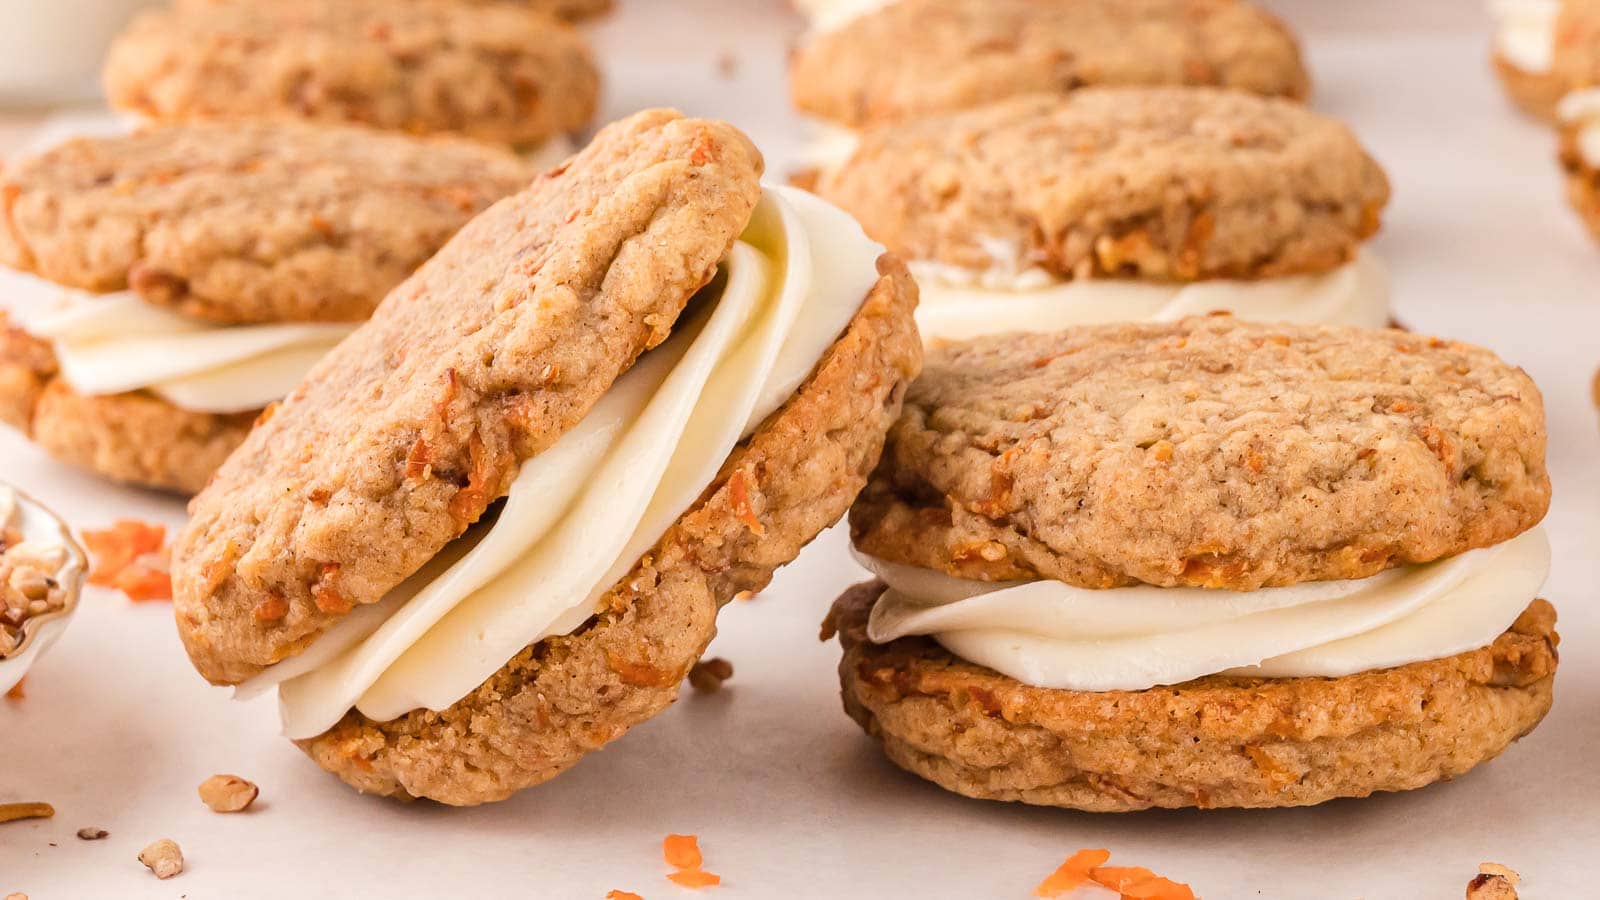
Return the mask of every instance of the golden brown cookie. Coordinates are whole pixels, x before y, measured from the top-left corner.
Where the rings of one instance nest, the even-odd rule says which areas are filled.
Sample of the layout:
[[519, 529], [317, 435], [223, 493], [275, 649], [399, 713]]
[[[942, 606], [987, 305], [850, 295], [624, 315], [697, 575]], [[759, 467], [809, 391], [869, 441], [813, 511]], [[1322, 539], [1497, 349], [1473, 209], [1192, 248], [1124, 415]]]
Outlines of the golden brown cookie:
[[1092, 326], [1049, 335], [1009, 334], [936, 347], [890, 435], [882, 465], [851, 513], [852, 537], [869, 555], [986, 581], [1042, 577], [1095, 589], [1136, 583], [1249, 590], [1313, 580], [1358, 578], [1503, 542], [1537, 524], [1549, 506], [1550, 486], [1544, 459], [1546, 435], [1541, 393], [1525, 373], [1478, 347], [1390, 330], [1264, 324], [1211, 315], [1169, 323]]
[[480, 210], [527, 185], [536, 171], [502, 148], [456, 139], [415, 137], [352, 126], [282, 121], [166, 125], [119, 137], [75, 139], [7, 167], [0, 177], [0, 262], [70, 287], [97, 292], [132, 290], [148, 303], [218, 323], [364, 320], [383, 297]]
[[[190, 505], [193, 519], [176, 543], [175, 583], [180, 631], [197, 669], [216, 682], [236, 682], [301, 649], [353, 606], [373, 603], [456, 537], [505, 491], [521, 462], [548, 447], [574, 424], [643, 351], [664, 340], [687, 299], [707, 281], [748, 220], [760, 195], [761, 156], [732, 126], [652, 110], [607, 127], [586, 150], [472, 221], [442, 251], [387, 297], [374, 318], [332, 352], [220, 470], [213, 485]], [[282, 614], [264, 620], [256, 610], [266, 600], [287, 605]]]
[[[613, 0], [451, 0], [463, 4], [476, 4], [499, 3], [518, 6], [556, 16], [571, 21], [579, 21], [608, 13], [613, 7]], [[178, 0], [172, 5], [201, 7], [244, 2], [259, 2], [259, 0]], [[398, 0], [398, 2], [410, 2], [410, 0]]]
[[951, 655], [932, 639], [913, 637], [878, 646], [866, 639], [866, 618], [884, 585], [876, 581], [851, 588], [834, 605], [823, 637], [836, 631], [845, 654], [839, 668], [845, 708], [898, 766], [964, 796], [1104, 812], [1159, 808], [1283, 807], [1413, 788], [1453, 778], [1494, 757], [1538, 724], [1550, 707], [1557, 660], [1554, 608], [1538, 599], [1492, 645], [1441, 659], [1335, 678], [1264, 679], [1217, 676], [1140, 691], [1083, 692], [1034, 688]]
[[1591, 233], [1600, 241], [1600, 165], [1595, 162], [1600, 149], [1600, 114], [1564, 123], [1561, 130], [1559, 158], [1565, 174], [1567, 198]]
[[900, 0], [814, 37], [797, 51], [791, 71], [793, 101], [804, 112], [850, 128], [967, 108], [1026, 93], [1068, 91], [1092, 85], [1209, 85], [1275, 96], [1304, 98], [1309, 83], [1294, 39], [1278, 20], [1254, 6], [1233, 0]]
[[970, 269], [1043, 270], [1062, 278], [1133, 276], [1146, 279], [1256, 278], [1325, 271], [1345, 263], [1376, 229], [1390, 190], [1382, 169], [1343, 124], [1285, 101], [1199, 88], [1106, 88], [1012, 99], [977, 110], [868, 129], [851, 159], [821, 176], [816, 192], [857, 216], [869, 234], [906, 259], [938, 262]]
[[8, 324], [0, 314], [0, 421], [18, 429], [53, 457], [116, 481], [180, 493], [197, 493], [228, 454], [244, 440], [256, 413], [225, 415], [182, 410], [153, 395], [139, 392], [90, 397], [77, 393], [58, 376], [56, 362], [49, 345]]
[[110, 48], [104, 71], [105, 90], [113, 107], [160, 121], [252, 117], [294, 117], [350, 122], [409, 132], [452, 132], [499, 143], [530, 145], [584, 128], [596, 108], [600, 80], [587, 44], [575, 30], [547, 14], [510, 4], [463, 4], [442, 0], [278, 0], [270, 3], [193, 4], [144, 13], [133, 21]]

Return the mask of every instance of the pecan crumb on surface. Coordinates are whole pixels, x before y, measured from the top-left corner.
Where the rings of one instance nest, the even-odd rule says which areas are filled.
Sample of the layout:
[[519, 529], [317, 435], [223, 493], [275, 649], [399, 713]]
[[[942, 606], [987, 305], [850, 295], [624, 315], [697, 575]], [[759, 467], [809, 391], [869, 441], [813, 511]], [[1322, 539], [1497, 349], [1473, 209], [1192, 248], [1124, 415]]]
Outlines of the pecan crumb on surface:
[[1516, 886], [1520, 881], [1520, 875], [1515, 871], [1501, 864], [1490, 862], [1480, 864], [1478, 874], [1468, 883], [1465, 894], [1466, 900], [1519, 900]]
[[724, 682], [731, 678], [734, 672], [732, 664], [726, 660], [719, 657], [714, 657], [701, 660], [693, 665], [687, 677], [692, 688], [701, 693], [714, 693], [720, 690]]
[[207, 779], [199, 785], [198, 792], [200, 798], [212, 811], [220, 813], [231, 813], [245, 810], [254, 802], [259, 793], [258, 786], [246, 779], [233, 774], [216, 774]]
[[55, 812], [51, 804], [43, 802], [17, 802], [0, 804], [0, 823], [29, 819], [53, 817]]
[[75, 834], [80, 840], [89, 841], [94, 841], [101, 840], [109, 836], [109, 832], [103, 829], [91, 827], [80, 828]]
[[139, 853], [138, 860], [153, 872], [157, 878], [165, 880], [182, 873], [184, 863], [180, 847], [176, 842], [168, 838], [164, 838], [151, 843]]

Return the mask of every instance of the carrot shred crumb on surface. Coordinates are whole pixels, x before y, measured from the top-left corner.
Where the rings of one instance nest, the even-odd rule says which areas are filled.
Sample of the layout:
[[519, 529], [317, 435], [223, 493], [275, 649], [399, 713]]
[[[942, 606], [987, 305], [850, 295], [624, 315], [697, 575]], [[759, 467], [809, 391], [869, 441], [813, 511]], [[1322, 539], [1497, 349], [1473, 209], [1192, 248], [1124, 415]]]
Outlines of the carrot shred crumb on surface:
[[1103, 849], [1081, 849], [1068, 858], [1053, 872], [1034, 889], [1034, 896], [1046, 898], [1054, 898], [1089, 883], [1091, 870], [1102, 865], [1109, 860], [1110, 852]]
[[695, 889], [720, 885], [721, 881], [720, 876], [698, 868], [691, 868], [681, 870], [668, 874], [668, 879], [683, 887]]
[[5, 699], [13, 701], [19, 701], [25, 698], [26, 694], [25, 687], [25, 677], [18, 680], [5, 694]]
[[670, 834], [663, 840], [663, 855], [666, 862], [673, 867], [681, 869], [696, 868], [702, 864], [703, 858], [697, 842], [697, 837], [693, 835]]
[[716, 886], [721, 883], [721, 877], [701, 868], [703, 860], [696, 835], [670, 834], [663, 840], [663, 855], [666, 862], [677, 870], [668, 874], [667, 878], [679, 886], [692, 889]]
[[164, 526], [130, 519], [117, 520], [110, 529], [83, 531], [82, 538], [95, 559], [87, 580], [92, 584], [121, 590], [133, 602], [170, 600], [172, 592], [168, 563], [168, 551], [165, 544], [166, 530]]
[[644, 900], [643, 896], [631, 892], [613, 889], [606, 896], [606, 900]]

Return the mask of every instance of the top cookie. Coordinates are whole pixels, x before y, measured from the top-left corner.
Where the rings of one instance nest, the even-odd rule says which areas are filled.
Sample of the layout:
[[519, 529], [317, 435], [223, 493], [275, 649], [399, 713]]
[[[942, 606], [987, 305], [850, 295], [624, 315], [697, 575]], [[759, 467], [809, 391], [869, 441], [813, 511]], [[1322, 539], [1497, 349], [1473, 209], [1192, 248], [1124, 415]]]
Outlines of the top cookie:
[[451, 132], [502, 143], [531, 144], [583, 128], [593, 115], [598, 98], [598, 74], [585, 41], [575, 30], [546, 14], [508, 4], [465, 5], [447, 0], [278, 0], [268, 3], [193, 3], [140, 15], [110, 48], [104, 71], [105, 90], [113, 107], [160, 120], [282, 116], [353, 122], [418, 133]]
[[1527, 375], [1480, 348], [1391, 330], [1261, 324], [1212, 315], [1170, 323], [1096, 326], [1049, 334], [1009, 334], [938, 347], [909, 392], [877, 474], [850, 514], [854, 540], [868, 554], [982, 580], [1048, 578], [1095, 589], [1140, 583], [1249, 590], [1313, 580], [1356, 578], [1505, 541], [1539, 522], [1549, 503], [1542, 396]]
[[1213, 85], [1267, 95], [1304, 98], [1309, 82], [1293, 38], [1278, 20], [1253, 6], [1232, 0], [901, 0], [818, 36], [797, 52], [792, 68], [792, 97], [801, 110], [849, 127], [951, 111], [1031, 92], [1061, 92], [1094, 85]]
[[903, 257], [980, 269], [1042, 267], [1062, 277], [1131, 276], [1154, 279], [1249, 278], [1328, 270], [1345, 262], [1376, 228], [1390, 189], [1383, 171], [1343, 124], [1286, 101], [1203, 88], [1105, 88], [1080, 90], [1066, 97], [1033, 94], [975, 110], [867, 130], [854, 157], [822, 177], [817, 192], [856, 215], [869, 234]]
[[663, 340], [689, 297], [714, 275], [718, 262], [746, 225], [760, 195], [761, 156], [741, 133], [722, 123], [683, 118], [670, 111], [647, 111], [605, 128], [585, 151], [473, 220], [382, 304], [372, 319], [318, 364], [299, 387], [261, 423], [190, 505], [191, 520], [176, 545], [173, 569], [178, 627], [197, 669], [212, 681], [235, 682], [299, 650], [355, 606], [375, 602], [458, 535], [506, 491], [521, 461], [547, 448], [582, 417], [639, 354]]
[[35, 273], [63, 285], [98, 292], [132, 289], [152, 304], [221, 323], [296, 321], [356, 321], [367, 318], [379, 300], [480, 210], [527, 185], [535, 170], [502, 148], [456, 139], [414, 137], [351, 126], [285, 122], [202, 123], [156, 127], [130, 136], [72, 140], [0, 172], [0, 196], [7, 198], [0, 224], [0, 263]]

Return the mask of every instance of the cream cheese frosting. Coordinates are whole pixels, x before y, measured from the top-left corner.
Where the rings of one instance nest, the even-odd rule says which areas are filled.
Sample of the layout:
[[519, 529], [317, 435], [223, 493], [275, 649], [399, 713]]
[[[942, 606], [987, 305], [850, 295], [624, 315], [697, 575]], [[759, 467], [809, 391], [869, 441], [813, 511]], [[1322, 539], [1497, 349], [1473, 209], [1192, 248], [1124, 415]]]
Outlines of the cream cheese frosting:
[[894, 0], [794, 0], [794, 5], [807, 19], [814, 34], [834, 30], [861, 16], [891, 4]]
[[987, 583], [956, 578], [937, 572], [858, 555], [859, 560], [888, 585], [869, 616], [868, 637], [879, 644], [910, 635], [929, 635], [953, 654], [1036, 687], [1083, 691], [1143, 690], [1216, 674], [1263, 677], [1336, 677], [1444, 657], [1491, 644], [1537, 596], [1550, 570], [1550, 545], [1543, 529], [1535, 529], [1507, 542], [1426, 564], [1399, 567], [1365, 579], [1314, 582], [1242, 592], [1143, 585], [1094, 591], [1054, 581]]
[[1496, 23], [1494, 42], [1497, 51], [1507, 62], [1528, 73], [1543, 73], [1552, 69], [1556, 24], [1561, 8], [1561, 0], [1490, 0], [1489, 10]]
[[70, 289], [21, 273], [7, 272], [0, 279], [20, 325], [27, 332], [51, 342], [63, 378], [78, 393], [94, 396], [147, 389], [178, 407], [196, 412], [231, 413], [257, 410], [286, 395], [326, 352], [357, 327], [353, 324], [302, 323], [222, 326], [193, 319], [148, 304], [129, 291], [96, 294]]
[[329, 729], [352, 707], [381, 722], [420, 708], [443, 710], [471, 692], [527, 645], [575, 630], [595, 613], [597, 603], [706, 488], [736, 444], [789, 399], [852, 319], [878, 277], [875, 264], [882, 248], [868, 240], [851, 217], [804, 192], [771, 186], [711, 285], [692, 304], [670, 338], [623, 375], [580, 423], [548, 450], [524, 462], [497, 517], [476, 526], [383, 600], [350, 614], [297, 656], [279, 663], [239, 687], [236, 695], [247, 698], [277, 686], [284, 732], [290, 738], [309, 738]]
[[1578, 150], [1585, 163], [1592, 167], [1600, 168], [1600, 88], [1587, 88], [1567, 94], [1557, 106], [1558, 117], [1564, 124], [1576, 127]]
[[1174, 321], [1187, 316], [1222, 310], [1246, 319], [1282, 322], [1340, 324], [1374, 328], [1386, 327], [1390, 319], [1388, 276], [1382, 262], [1363, 249], [1349, 262], [1326, 273], [1248, 280], [1213, 279], [1179, 284], [1127, 279], [1061, 279], [1041, 269], [1000, 265], [984, 271], [924, 261], [909, 264], [921, 290], [917, 321], [924, 338], [964, 338], [1011, 331], [1051, 331], [1073, 326], [1120, 321]]

